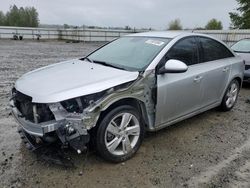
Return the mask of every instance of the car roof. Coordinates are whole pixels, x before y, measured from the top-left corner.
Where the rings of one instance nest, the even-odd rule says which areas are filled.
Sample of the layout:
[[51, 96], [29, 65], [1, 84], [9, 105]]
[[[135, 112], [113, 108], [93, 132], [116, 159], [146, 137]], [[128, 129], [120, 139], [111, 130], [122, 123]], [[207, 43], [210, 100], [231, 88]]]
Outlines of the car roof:
[[152, 37], [167, 38], [174, 38], [181, 35], [193, 34], [189, 31], [153, 31], [149, 32], [146, 32], [138, 33], [127, 35], [128, 36], [133, 36], [137, 37], [135, 36], [142, 37]]
[[206, 34], [193, 32], [189, 30], [190, 31], [186, 30], [188, 31], [152, 31], [148, 32], [136, 33], [128, 35], [125, 36], [145, 37], [167, 38], [169, 39], [180, 38], [178, 39], [183, 38], [189, 36], [197, 36], [209, 38], [217, 41], [221, 43], [226, 46], [227, 46], [224, 42], [210, 35], [208, 35]]
[[189, 30], [185, 31], [181, 30], [183, 31], [155, 31], [145, 32], [137, 33], [126, 35], [127, 36], [144, 37], [151, 37], [166, 38], [173, 39], [179, 37], [177, 38], [182, 38], [188, 36], [198, 36], [210, 38], [216, 40], [220, 42], [223, 42], [214, 37], [213, 36], [201, 33], [197, 33]]

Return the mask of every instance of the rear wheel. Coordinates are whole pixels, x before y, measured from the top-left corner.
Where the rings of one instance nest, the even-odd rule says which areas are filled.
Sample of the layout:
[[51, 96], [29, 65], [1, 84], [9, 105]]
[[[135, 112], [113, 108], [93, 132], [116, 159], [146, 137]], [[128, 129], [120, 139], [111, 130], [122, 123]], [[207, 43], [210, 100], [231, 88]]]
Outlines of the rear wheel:
[[231, 110], [234, 106], [236, 104], [240, 88], [239, 83], [237, 80], [233, 80], [229, 85], [223, 98], [223, 100], [221, 104], [221, 107], [223, 111], [227, 111]]
[[105, 159], [112, 162], [121, 162], [130, 159], [136, 153], [140, 146], [143, 139], [144, 133], [144, 126], [141, 120], [141, 118], [136, 108], [131, 106], [125, 105], [124, 106], [120, 106], [116, 108], [111, 111], [104, 117], [99, 126], [97, 130], [96, 139], [96, 147], [99, 154]]

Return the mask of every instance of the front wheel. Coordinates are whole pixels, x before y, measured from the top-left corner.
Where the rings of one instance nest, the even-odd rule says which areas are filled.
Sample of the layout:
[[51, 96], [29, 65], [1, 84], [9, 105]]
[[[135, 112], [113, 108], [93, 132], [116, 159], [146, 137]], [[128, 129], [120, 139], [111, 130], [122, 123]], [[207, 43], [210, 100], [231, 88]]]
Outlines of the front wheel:
[[141, 120], [140, 114], [139, 114], [137, 109], [131, 106], [124, 105], [116, 108], [110, 111], [102, 120], [97, 130], [96, 139], [96, 147], [99, 154], [105, 159], [112, 162], [122, 162], [131, 158], [136, 153], [140, 146], [143, 139], [144, 133], [144, 126]]
[[223, 98], [221, 105], [221, 107], [223, 111], [227, 111], [231, 110], [234, 106], [236, 104], [240, 88], [239, 83], [237, 80], [233, 80], [229, 85]]

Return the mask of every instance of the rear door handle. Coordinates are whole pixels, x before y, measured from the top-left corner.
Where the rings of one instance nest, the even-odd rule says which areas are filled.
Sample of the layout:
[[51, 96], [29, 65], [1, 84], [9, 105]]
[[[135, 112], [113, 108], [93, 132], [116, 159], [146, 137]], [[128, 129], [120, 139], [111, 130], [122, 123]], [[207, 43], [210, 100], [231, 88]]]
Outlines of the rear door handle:
[[203, 77], [201, 76], [197, 76], [194, 78], [194, 82], [199, 83]]
[[228, 72], [229, 71], [229, 67], [225, 67], [223, 70], [223, 72]]

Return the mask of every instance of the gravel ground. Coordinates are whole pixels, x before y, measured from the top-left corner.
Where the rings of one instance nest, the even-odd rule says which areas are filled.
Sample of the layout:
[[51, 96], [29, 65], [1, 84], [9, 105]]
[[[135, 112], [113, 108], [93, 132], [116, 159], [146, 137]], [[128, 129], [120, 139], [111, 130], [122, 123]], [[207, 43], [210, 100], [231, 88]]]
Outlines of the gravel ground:
[[0, 187], [118, 187], [234, 187], [250, 187], [250, 111], [249, 112], [250, 102], [246, 100], [250, 97], [250, 87], [246, 86], [241, 90], [239, 99], [237, 105], [232, 111], [224, 113], [214, 109], [155, 133], [147, 134], [145, 139], [140, 149], [135, 157], [125, 163], [119, 164], [111, 164], [104, 161], [92, 151], [87, 154], [77, 155], [74, 151], [70, 151], [70, 155], [75, 164], [75, 168], [69, 168], [49, 163], [41, 159], [31, 152], [27, 150], [16, 132], [17, 125], [13, 119], [9, 114], [8, 103], [9, 92], [15, 80], [25, 72], [50, 64], [69, 59], [82, 57], [102, 44], [79, 43], [51, 42], [17, 41], [0, 40]]

